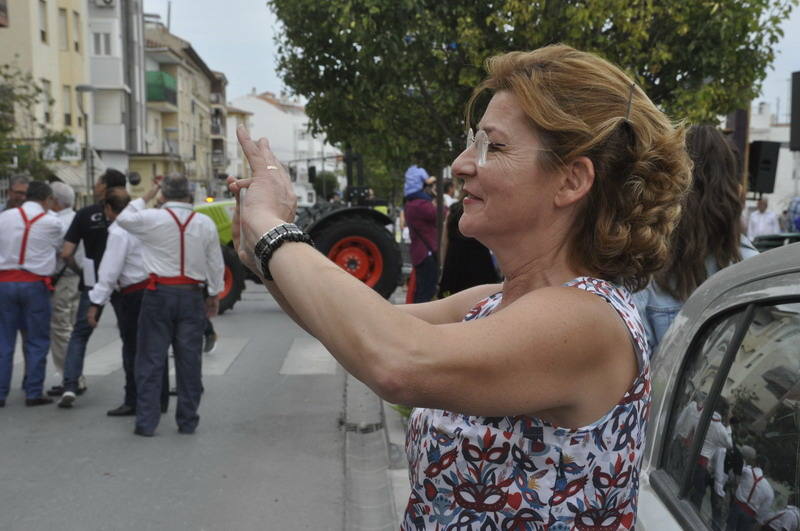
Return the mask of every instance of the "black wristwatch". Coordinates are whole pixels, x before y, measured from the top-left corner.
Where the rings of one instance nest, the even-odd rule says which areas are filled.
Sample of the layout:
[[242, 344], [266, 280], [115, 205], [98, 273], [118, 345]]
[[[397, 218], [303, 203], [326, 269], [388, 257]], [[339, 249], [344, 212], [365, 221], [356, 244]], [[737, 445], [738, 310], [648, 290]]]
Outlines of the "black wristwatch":
[[255, 245], [254, 252], [256, 263], [263, 277], [271, 282], [273, 278], [269, 272], [268, 264], [275, 251], [285, 242], [302, 242], [314, 246], [313, 242], [310, 236], [295, 225], [291, 223], [284, 223], [277, 226], [264, 234]]

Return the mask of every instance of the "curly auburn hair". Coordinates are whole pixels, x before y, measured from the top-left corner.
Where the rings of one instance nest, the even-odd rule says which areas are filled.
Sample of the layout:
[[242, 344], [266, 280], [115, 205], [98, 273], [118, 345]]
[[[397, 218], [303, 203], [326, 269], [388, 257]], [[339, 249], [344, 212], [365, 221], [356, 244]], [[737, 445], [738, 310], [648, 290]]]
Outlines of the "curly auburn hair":
[[694, 164], [692, 189], [686, 199], [685, 212], [672, 236], [671, 253], [664, 269], [655, 274], [655, 280], [662, 289], [678, 300], [685, 300], [708, 276], [705, 259], [712, 256], [719, 270], [742, 259], [740, 248], [741, 226], [739, 221], [744, 204], [743, 200], [744, 178], [732, 145], [717, 128], [709, 125], [691, 126], [688, 132], [686, 141], [689, 154]]
[[557, 171], [577, 157], [586, 156], [594, 163], [595, 179], [582, 211], [574, 221], [570, 253], [573, 263], [587, 268], [599, 277], [622, 284], [633, 292], [645, 287], [653, 273], [661, 269], [669, 257], [670, 234], [680, 218], [682, 201], [691, 183], [691, 164], [684, 145], [684, 128], [673, 124], [619, 68], [598, 56], [563, 45], [552, 45], [529, 52], [513, 52], [493, 57], [486, 61], [488, 77], [476, 87], [467, 105], [466, 120], [469, 125], [473, 109], [480, 95], [506, 90], [515, 95], [545, 147], [539, 162], [545, 171]]

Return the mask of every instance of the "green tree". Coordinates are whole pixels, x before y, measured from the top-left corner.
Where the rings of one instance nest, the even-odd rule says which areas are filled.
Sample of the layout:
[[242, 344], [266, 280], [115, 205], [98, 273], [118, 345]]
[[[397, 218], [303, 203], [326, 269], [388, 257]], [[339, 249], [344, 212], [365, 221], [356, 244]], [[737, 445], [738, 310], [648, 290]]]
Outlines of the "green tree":
[[325, 199], [328, 194], [339, 191], [339, 182], [335, 173], [328, 171], [319, 171], [316, 176], [313, 186], [317, 196], [320, 199]]
[[624, 67], [654, 100], [673, 117], [700, 123], [744, 106], [758, 94], [767, 69], [774, 58], [774, 47], [783, 33], [780, 26], [798, 0], [752, 0], [744, 2], [665, 0], [592, 0], [520, 0], [443, 2], [434, 0], [268, 0], [284, 27], [277, 38], [279, 69], [287, 86], [309, 100], [306, 109], [315, 132], [323, 131], [333, 143], [348, 143], [368, 160], [375, 160], [392, 178], [399, 179], [413, 152], [423, 152], [427, 168], [434, 171], [450, 162], [464, 141], [463, 107], [473, 88], [483, 76], [482, 63], [486, 58], [505, 51], [534, 49], [557, 41], [597, 53]]
[[[50, 146], [55, 160], [59, 160], [67, 152], [67, 144], [74, 141], [68, 131], [55, 131], [50, 129], [36, 117], [36, 108], [48, 99], [41, 85], [29, 72], [23, 71], [13, 64], [1, 64], [0, 69], [0, 175], [8, 175], [14, 173], [27, 173], [38, 179], [45, 179], [53, 174], [42, 157], [42, 151], [46, 146]], [[48, 104], [52, 104], [53, 100], [49, 98]]]

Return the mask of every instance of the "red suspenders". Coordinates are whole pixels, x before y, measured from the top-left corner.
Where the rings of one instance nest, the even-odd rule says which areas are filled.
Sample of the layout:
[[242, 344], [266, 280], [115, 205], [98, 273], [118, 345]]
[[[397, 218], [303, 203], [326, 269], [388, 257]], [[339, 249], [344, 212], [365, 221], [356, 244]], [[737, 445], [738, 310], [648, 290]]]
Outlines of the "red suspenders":
[[749, 505], [751, 499], [755, 491], [757, 484], [764, 478], [763, 474], [761, 477], [756, 478], [756, 476], [755, 472], [753, 468], [751, 468], [751, 474], [754, 481], [749, 494], [747, 498], [746, 503]]
[[182, 224], [176, 214], [169, 208], [163, 209], [169, 213], [178, 227], [180, 234], [180, 275], [176, 277], [160, 277], [152, 273], [150, 274], [147, 289], [152, 290], [156, 289], [157, 284], [174, 285], [201, 284], [201, 281], [196, 280], [189, 277], [185, 276], [185, 231], [195, 214], [194, 210]]
[[21, 268], [24, 264], [26, 255], [27, 245], [32, 225], [46, 214], [46, 212], [41, 213], [29, 220], [24, 210], [20, 206], [18, 208], [24, 224], [24, 231], [20, 249], [18, 264], [21, 269], [7, 270], [0, 271], [0, 282], [32, 282], [43, 281], [49, 290], [53, 290], [50, 277], [35, 274]]
[[754, 509], [750, 505], [751, 499], [755, 492], [758, 483], [763, 479], [764, 479], [764, 475], [757, 477], [754, 468], [751, 468], [751, 475], [753, 479], [753, 484], [747, 498], [744, 502], [736, 498], [734, 500], [745, 512], [754, 517], [755, 517], [756, 513]]
[[19, 262], [18, 262], [20, 266], [24, 264], [26, 252], [27, 244], [31, 228], [33, 224], [45, 215], [45, 212], [43, 212], [33, 218], [28, 220], [27, 216], [24, 210], [20, 206], [18, 209], [22, 217], [25, 227], [22, 241], [20, 251]]

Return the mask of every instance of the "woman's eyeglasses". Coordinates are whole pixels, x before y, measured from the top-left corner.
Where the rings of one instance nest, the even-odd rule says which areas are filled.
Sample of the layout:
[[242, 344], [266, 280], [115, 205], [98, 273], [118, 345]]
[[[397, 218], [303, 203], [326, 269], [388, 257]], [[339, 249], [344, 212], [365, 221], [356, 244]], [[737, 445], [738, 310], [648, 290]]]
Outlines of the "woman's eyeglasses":
[[467, 133], [466, 149], [470, 149], [475, 144], [477, 155], [477, 162], [478, 166], [485, 166], [489, 146], [491, 145], [495, 147], [505, 147], [505, 144], [493, 143], [490, 142], [487, 134], [482, 128], [476, 134], [472, 128], [470, 128]]

